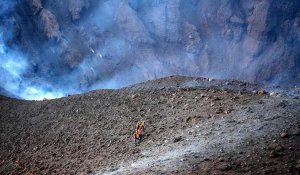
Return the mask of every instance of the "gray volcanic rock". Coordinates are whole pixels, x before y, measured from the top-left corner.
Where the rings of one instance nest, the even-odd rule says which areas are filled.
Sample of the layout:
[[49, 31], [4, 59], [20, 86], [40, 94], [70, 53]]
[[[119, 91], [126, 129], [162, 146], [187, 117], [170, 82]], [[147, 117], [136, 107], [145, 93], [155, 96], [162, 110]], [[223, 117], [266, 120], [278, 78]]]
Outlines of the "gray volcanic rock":
[[72, 20], [76, 20], [80, 19], [81, 15], [80, 17], [81, 12], [84, 8], [88, 8], [89, 6], [89, 1], [87, 0], [69, 0], [69, 12], [71, 13], [72, 19]]
[[56, 19], [56, 18], [49, 10], [45, 9], [41, 11], [39, 15], [39, 20], [38, 18], [39, 25], [44, 35], [45, 35], [49, 38], [56, 37], [58, 37], [60, 32], [59, 31], [59, 25]]
[[43, 7], [42, 8], [42, 4], [41, 0], [29, 0], [29, 2], [31, 9], [34, 14], [37, 14], [41, 11]]
[[[79, 90], [83, 91], [97, 88], [117, 88], [145, 80], [157, 78], [173, 74], [200, 76], [205, 76], [224, 79], [228, 78], [279, 85], [300, 85], [300, 50], [299, 46], [300, 36], [300, 1], [296, 0], [285, 1], [275, 0], [215, 0], [211, 1], [201, 0], [168, 0], [160, 1], [138, 0], [116, 0], [98, 1], [84, 0], [52, 1], [28, 0], [21, 3], [16, 3], [12, 12], [14, 33], [5, 42], [25, 52], [30, 66], [25, 77], [35, 84], [41, 84], [35, 77], [39, 77], [50, 85], [70, 79], [69, 83], [64, 83], [63, 89]], [[1, 26], [5, 28], [8, 24], [2, 22]]]

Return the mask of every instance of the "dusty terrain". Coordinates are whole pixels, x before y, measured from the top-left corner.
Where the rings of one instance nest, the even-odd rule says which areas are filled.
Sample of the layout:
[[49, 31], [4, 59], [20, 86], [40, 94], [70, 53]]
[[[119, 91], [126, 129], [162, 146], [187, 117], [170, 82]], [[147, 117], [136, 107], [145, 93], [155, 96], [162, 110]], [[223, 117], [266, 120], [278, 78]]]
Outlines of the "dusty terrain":
[[[296, 87], [293, 92], [293, 96], [278, 90], [279, 93], [268, 93], [260, 95], [256, 92], [263, 87], [242, 82], [229, 80], [225, 81], [210, 80], [203, 78], [173, 77], [175, 76], [131, 86], [127, 88], [116, 90], [98, 90], [83, 94], [51, 100], [37, 101], [24, 101], [0, 96], [0, 174], [299, 174], [300, 166], [300, 101]], [[136, 122], [141, 119], [146, 121], [146, 135], [142, 143], [138, 146], [134, 146], [133, 135]]]

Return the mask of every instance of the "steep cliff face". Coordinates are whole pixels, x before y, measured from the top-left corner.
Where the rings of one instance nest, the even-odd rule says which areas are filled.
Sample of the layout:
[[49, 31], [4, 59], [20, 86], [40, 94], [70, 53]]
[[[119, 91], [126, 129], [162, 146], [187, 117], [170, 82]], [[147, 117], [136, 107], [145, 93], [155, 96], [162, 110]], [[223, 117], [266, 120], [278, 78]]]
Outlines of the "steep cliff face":
[[[9, 1], [1, 8], [1, 20], [2, 46], [1, 59], [14, 51], [22, 54], [22, 59], [26, 61], [26, 70], [19, 72], [13, 80], [19, 83], [20, 87], [27, 86], [32, 86], [45, 92], [60, 91], [64, 94], [84, 91], [96, 88], [114, 88], [149, 79], [175, 74], [212, 77], [225, 79], [230, 78], [281, 85], [300, 85], [300, 2], [296, 0], [285, 1], [277, 0], [214, 0], [210, 1], [202, 0], [104, 0], [96, 2], [89, 0], [69, 0], [65, 1], [51, 0], [28, 0], [15, 2]], [[0, 70], [12, 72], [13, 67], [2, 66]], [[2, 87], [7, 87], [7, 80], [0, 77]], [[18, 91], [11, 93], [22, 94]]]

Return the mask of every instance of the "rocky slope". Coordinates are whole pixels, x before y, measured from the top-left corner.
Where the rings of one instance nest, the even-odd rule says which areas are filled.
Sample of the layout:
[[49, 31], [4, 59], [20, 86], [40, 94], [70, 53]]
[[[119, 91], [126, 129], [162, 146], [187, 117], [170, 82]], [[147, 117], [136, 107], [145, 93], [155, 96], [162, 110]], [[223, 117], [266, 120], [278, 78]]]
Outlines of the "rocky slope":
[[[23, 56], [27, 63], [27, 69], [19, 73], [19, 77], [11, 81], [18, 81], [22, 86], [37, 86], [41, 89], [49, 89], [55, 91], [61, 91], [66, 94], [98, 88], [116, 88], [144, 80], [153, 79], [173, 74], [205, 76], [219, 78], [230, 78], [281, 85], [299, 85], [300, 79], [300, 50], [299, 46], [300, 36], [300, 2], [296, 0], [283, 1], [279, 0], [214, 0], [210, 1], [202, 0], [105, 0], [98, 1], [84, 0], [68, 0], [63, 2], [55, 0], [29, 0], [17, 2], [6, 1], [7, 6], [1, 15], [1, 31], [4, 37], [3, 41], [7, 47], [8, 52], [3, 52], [2, 56], [9, 54], [11, 49], [24, 53]], [[2, 66], [0, 72], [4, 68], [10, 72], [14, 68]], [[8, 80], [0, 76], [2, 86]]]
[[[84, 94], [54, 100], [34, 101], [25, 101], [0, 97], [0, 174], [299, 174], [300, 168], [300, 104], [299, 97], [292, 97], [281, 94], [268, 94], [258, 95], [256, 90], [259, 86], [237, 81], [212, 81], [204, 78], [171, 77], [154, 81], [150, 81], [127, 88], [118, 90], [99, 90]], [[142, 143], [138, 146], [134, 146], [133, 135], [136, 122], [141, 119], [146, 121], [146, 135]], [[200, 86], [190, 86], [196, 83]], [[222, 84], [228, 84], [227, 89]]]

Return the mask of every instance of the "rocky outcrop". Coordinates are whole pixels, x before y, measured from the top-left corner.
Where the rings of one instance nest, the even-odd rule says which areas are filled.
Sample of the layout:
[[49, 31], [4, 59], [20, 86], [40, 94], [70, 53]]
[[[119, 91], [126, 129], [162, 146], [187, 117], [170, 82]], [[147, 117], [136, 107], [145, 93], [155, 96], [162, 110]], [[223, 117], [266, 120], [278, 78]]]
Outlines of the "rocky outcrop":
[[46, 64], [53, 73], [53, 77], [46, 78], [51, 84], [67, 77], [72, 77], [77, 88], [79, 82], [88, 82], [84, 87], [92, 87], [96, 82], [98, 87], [110, 87], [106, 82], [114, 82], [114, 86], [118, 87], [144, 80], [174, 74], [200, 76], [207, 76], [217, 78], [231, 78], [271, 84], [290, 85], [300, 85], [300, 51], [299, 47], [300, 35], [300, 2], [296, 0], [285, 1], [275, 0], [256, 0], [252, 1], [242, 0], [215, 0], [211, 1], [201, 0], [167, 0], [163, 1], [131, 0], [112, 0], [95, 2], [88, 0], [49, 1], [29, 0], [15, 6], [13, 14], [18, 34], [8, 42], [14, 43], [29, 55], [29, 61], [39, 69], [30, 75], [43, 77], [49, 75], [48, 71], [41, 70]]
[[59, 37], [59, 25], [56, 19], [56, 18], [49, 10], [45, 9], [40, 12], [38, 19], [39, 25], [41, 29], [43, 34], [47, 36], [47, 38]]

